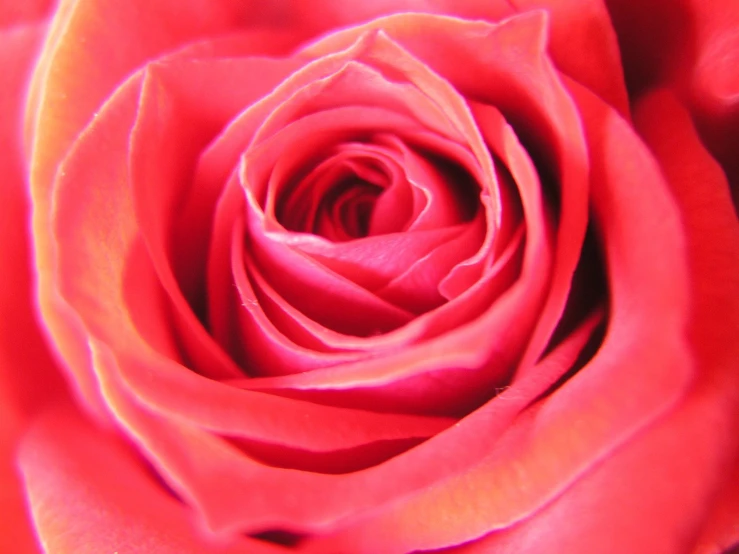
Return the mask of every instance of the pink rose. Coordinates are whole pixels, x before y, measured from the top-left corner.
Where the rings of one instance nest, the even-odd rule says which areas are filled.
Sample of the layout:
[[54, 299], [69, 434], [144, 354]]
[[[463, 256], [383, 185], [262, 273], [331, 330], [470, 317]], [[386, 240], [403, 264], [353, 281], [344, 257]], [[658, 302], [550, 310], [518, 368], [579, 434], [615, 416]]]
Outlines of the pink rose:
[[0, 353], [3, 448], [3, 553], [44, 550], [51, 553], [200, 552], [408, 553], [418, 552], [722, 554], [739, 543], [739, 227], [735, 203], [739, 186], [739, 3], [595, 0], [339, 1], [68, 0], [53, 8], [40, 1], [0, 7], [3, 89], [2, 283]]

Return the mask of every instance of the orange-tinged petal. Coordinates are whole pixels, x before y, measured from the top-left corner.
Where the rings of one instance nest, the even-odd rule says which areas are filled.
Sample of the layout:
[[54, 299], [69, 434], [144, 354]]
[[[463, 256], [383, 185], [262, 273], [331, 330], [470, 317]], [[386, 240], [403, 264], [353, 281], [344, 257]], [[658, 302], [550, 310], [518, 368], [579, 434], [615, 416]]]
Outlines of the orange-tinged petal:
[[66, 393], [56, 365], [46, 346], [42, 332], [38, 326], [33, 297], [34, 278], [28, 233], [30, 210], [22, 146], [22, 108], [32, 64], [47, 30], [47, 25], [27, 23], [18, 18], [35, 19], [39, 3], [29, 2], [27, 6], [19, 4], [15, 13], [9, 14], [12, 3], [3, 4], [0, 15], [0, 25], [11, 24], [0, 31], [0, 73], [4, 76], [0, 98], [0, 142], [3, 146], [0, 156], [0, 207], [0, 345], [0, 514], [0, 551], [24, 554], [38, 551], [33, 529], [27, 519], [27, 510], [18, 481], [15, 460], [17, 442], [26, 428], [31, 417], [52, 398]]
[[119, 438], [94, 427], [69, 405], [61, 403], [44, 413], [24, 439], [20, 455], [20, 462], [32, 512], [43, 549], [51, 554], [64, 553], [97, 554], [108, 552], [145, 551], [152, 554], [214, 553], [225, 554], [278, 554], [287, 550], [252, 538], [215, 536], [193, 520], [189, 509], [167, 491], [130, 447]]

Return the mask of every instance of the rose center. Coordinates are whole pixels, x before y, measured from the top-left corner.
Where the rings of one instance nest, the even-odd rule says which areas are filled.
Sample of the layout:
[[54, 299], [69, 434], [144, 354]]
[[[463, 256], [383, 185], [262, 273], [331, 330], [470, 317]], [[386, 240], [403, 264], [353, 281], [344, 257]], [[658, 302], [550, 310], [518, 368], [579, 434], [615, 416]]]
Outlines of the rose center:
[[318, 235], [335, 242], [342, 242], [366, 237], [424, 229], [439, 228], [470, 221], [479, 206], [479, 188], [465, 171], [439, 158], [414, 150], [396, 137], [374, 136], [374, 142], [349, 142], [335, 146], [329, 153], [295, 175], [279, 189], [274, 206], [276, 219], [288, 231]]
[[388, 212], [382, 206], [398, 207], [405, 202], [398, 198], [382, 201], [385, 196], [398, 196], [398, 188], [405, 186], [402, 182], [402, 169], [380, 149], [368, 144], [349, 143], [337, 147], [335, 152], [298, 177], [293, 184], [285, 188], [276, 206], [276, 218], [289, 231], [314, 234], [339, 242], [380, 234], [399, 229], [389, 229], [383, 221]]
[[384, 188], [356, 176], [352, 176], [336, 184], [330, 192], [320, 200], [317, 214], [311, 231], [315, 234], [330, 238], [344, 240], [364, 237], [369, 234], [371, 218], [378, 198], [383, 192]]

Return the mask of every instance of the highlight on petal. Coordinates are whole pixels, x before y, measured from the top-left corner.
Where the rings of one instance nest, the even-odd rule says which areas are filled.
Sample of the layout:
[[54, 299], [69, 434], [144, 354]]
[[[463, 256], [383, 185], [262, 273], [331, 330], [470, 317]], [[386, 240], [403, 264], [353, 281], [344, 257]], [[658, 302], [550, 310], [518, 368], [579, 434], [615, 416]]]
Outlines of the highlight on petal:
[[44, 342], [43, 331], [39, 327], [33, 305], [34, 277], [27, 226], [31, 206], [28, 201], [22, 149], [22, 119], [19, 115], [25, 94], [25, 83], [30, 73], [30, 66], [43, 38], [46, 26], [41, 23], [0, 30], [0, 41], [4, 45], [0, 54], [0, 69], [4, 76], [3, 92], [0, 96], [0, 109], [5, 115], [0, 121], [0, 142], [5, 146], [0, 159], [0, 173], [3, 177], [0, 187], [0, 203], [2, 210], [0, 221], [0, 343], [0, 385], [4, 398], [3, 405], [8, 411], [9, 422], [17, 419], [21, 422], [63, 388], [55, 363]]

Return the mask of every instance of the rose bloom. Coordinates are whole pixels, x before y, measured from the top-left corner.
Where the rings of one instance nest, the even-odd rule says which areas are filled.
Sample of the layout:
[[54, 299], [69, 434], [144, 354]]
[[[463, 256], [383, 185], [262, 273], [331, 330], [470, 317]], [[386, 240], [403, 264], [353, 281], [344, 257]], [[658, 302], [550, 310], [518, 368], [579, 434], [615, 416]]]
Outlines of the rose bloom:
[[645, 553], [722, 554], [739, 545], [739, 229], [739, 4], [733, 0], [293, 0], [25, 0], [0, 2], [1, 137], [0, 302], [0, 417], [2, 433], [2, 552], [101, 553]]

